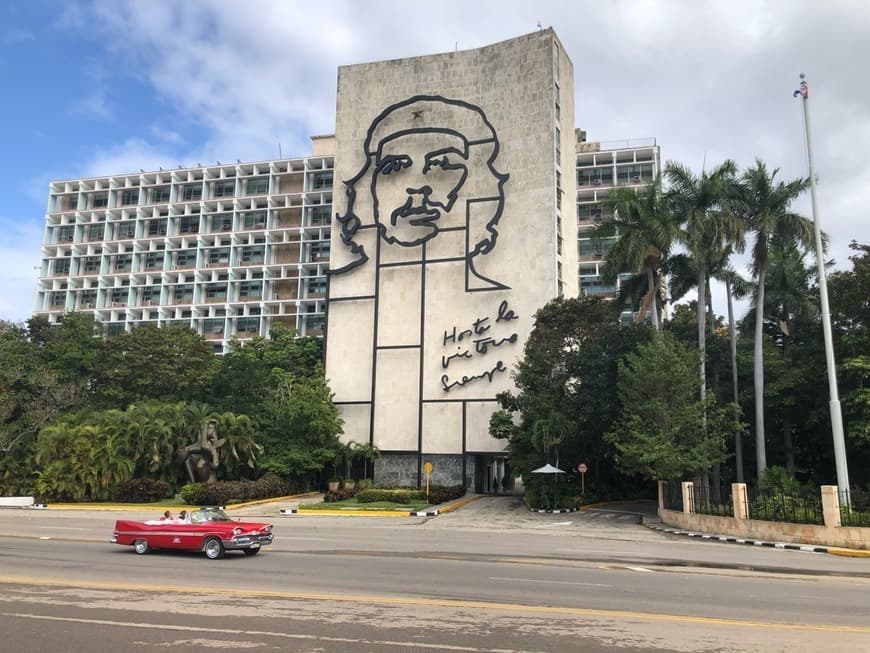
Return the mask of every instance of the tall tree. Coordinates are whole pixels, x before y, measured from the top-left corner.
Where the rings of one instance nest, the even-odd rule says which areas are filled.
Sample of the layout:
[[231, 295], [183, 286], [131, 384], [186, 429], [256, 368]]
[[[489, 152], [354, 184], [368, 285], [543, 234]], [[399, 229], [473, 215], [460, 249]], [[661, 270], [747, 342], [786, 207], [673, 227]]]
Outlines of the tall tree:
[[104, 353], [97, 367], [96, 383], [98, 399], [105, 405], [123, 408], [132, 403], [152, 399], [164, 401], [195, 401], [205, 399], [211, 388], [214, 374], [219, 363], [212, 350], [211, 345], [195, 332], [185, 327], [157, 327], [145, 326], [108, 338], [105, 343]]
[[699, 359], [700, 399], [704, 402], [706, 394], [706, 322], [709, 266], [711, 261], [722, 260], [724, 252], [733, 247], [738, 250], [743, 246], [744, 225], [735, 210], [735, 182], [737, 167], [733, 161], [727, 160], [713, 170], [696, 175], [684, 165], [673, 162], [667, 164], [665, 172], [669, 185], [667, 196], [668, 205], [682, 227], [680, 239], [692, 259], [696, 273], [698, 338]]
[[593, 240], [616, 237], [616, 241], [608, 253], [604, 269], [604, 278], [614, 282], [622, 272], [641, 276], [645, 282], [638, 316], [643, 317], [649, 313], [654, 328], [658, 330], [661, 322], [662, 266], [677, 235], [678, 226], [663, 204], [661, 176], [654, 183], [639, 191], [628, 188], [618, 188], [612, 191], [603, 204], [612, 214], [612, 218], [598, 226], [593, 233]]
[[806, 218], [790, 210], [791, 203], [809, 187], [809, 179], [799, 179], [786, 182], [776, 181], [777, 169], [770, 172], [761, 160], [756, 160], [755, 165], [745, 170], [741, 176], [739, 190], [741, 206], [748, 228], [754, 235], [755, 239], [752, 247], [752, 271], [756, 284], [753, 374], [754, 393], [757, 478], [760, 484], [766, 465], [765, 431], [764, 420], [764, 396], [763, 339], [765, 292], [771, 245], [776, 238], [783, 244], [794, 243], [806, 248], [812, 246], [814, 233], [812, 223]]
[[[618, 388], [621, 417], [605, 437], [616, 448], [618, 465], [626, 473], [636, 473], [655, 480], [676, 480], [694, 475], [725, 459], [724, 436], [730, 427], [731, 413], [729, 409], [716, 408], [712, 397], [701, 402], [696, 392], [694, 380], [698, 354], [675, 339], [672, 334], [664, 331], [658, 339], [639, 346], [637, 352], [626, 356], [619, 364], [619, 379]], [[708, 425], [707, 433], [701, 428], [706, 415]]]

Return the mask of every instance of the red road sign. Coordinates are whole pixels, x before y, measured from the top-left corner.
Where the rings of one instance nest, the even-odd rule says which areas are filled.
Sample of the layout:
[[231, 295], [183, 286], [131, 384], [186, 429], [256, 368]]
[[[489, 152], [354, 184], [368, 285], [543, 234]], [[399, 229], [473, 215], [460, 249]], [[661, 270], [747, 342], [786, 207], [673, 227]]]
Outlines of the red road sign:
[[577, 470], [581, 473], [586, 473], [588, 470], [588, 466], [584, 463], [580, 463], [577, 468]]

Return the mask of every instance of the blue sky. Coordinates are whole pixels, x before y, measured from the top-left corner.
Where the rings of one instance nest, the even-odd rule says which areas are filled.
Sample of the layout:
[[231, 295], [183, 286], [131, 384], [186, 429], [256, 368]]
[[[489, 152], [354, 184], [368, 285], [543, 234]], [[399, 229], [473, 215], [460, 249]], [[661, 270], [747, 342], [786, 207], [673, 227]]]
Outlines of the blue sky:
[[[665, 160], [678, 160], [696, 171], [731, 157], [742, 167], [761, 157], [785, 179], [806, 175], [800, 104], [791, 97], [801, 71], [807, 73], [810, 85], [822, 224], [831, 237], [831, 256], [844, 266], [850, 240], [870, 241], [865, 195], [870, 186], [870, 168], [863, 162], [870, 147], [870, 85], [864, 83], [870, 52], [870, 5], [860, 0], [766, 2], [745, 0], [684, 2], [680, 0], [540, 1], [444, 0], [440, 3], [332, 0], [318, 2], [201, 0], [183, 2], [110, 0], [87, 2], [35, 0], [0, 3], [0, 73], [6, 93], [0, 103], [0, 139], [5, 151], [0, 166], [8, 187], [0, 203], [0, 319], [23, 321], [32, 311], [49, 180], [237, 160], [277, 158], [279, 143], [285, 157], [310, 153], [309, 135], [333, 132], [336, 70], [338, 65], [475, 48], [536, 30], [538, 23], [555, 28], [575, 66], [576, 120], [592, 140], [657, 137]], [[795, 207], [809, 216], [808, 197]], [[720, 296], [713, 304], [720, 314], [726, 310]]]

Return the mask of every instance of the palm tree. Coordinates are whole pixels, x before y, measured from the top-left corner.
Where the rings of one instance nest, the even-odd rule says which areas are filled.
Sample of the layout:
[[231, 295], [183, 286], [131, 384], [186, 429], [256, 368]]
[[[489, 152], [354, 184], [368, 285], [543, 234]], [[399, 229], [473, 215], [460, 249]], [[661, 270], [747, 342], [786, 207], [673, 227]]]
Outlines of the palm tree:
[[[818, 318], [818, 311], [811, 298], [810, 288], [814, 270], [804, 263], [805, 252], [800, 250], [794, 243], [784, 243], [778, 238], [774, 238], [771, 243], [765, 287], [764, 313], [776, 330], [776, 340], [780, 353], [784, 358], [788, 355], [789, 343], [796, 336], [797, 323]], [[783, 412], [782, 431], [786, 468], [792, 475], [795, 470], [794, 451], [792, 436], [794, 425], [787, 410]]]
[[644, 316], [648, 310], [653, 326], [657, 331], [660, 327], [662, 267], [677, 233], [678, 226], [663, 205], [660, 176], [652, 184], [640, 191], [627, 188], [618, 188], [610, 192], [604, 203], [605, 208], [612, 212], [613, 217], [596, 228], [593, 233], [593, 240], [600, 241], [605, 238], [616, 236], [616, 241], [608, 252], [603, 274], [606, 280], [614, 282], [621, 273], [628, 272], [643, 276], [645, 280], [645, 292], [640, 304], [639, 316]]
[[[749, 283], [730, 267], [729, 262], [733, 247], [729, 246], [721, 249], [709, 263], [708, 281], [706, 293], [709, 307], [710, 293], [709, 280], [712, 278], [724, 283], [726, 290], [733, 398], [733, 404], [735, 409], [734, 422], [735, 427], [734, 442], [736, 477], [737, 482], [744, 482], [742, 444], [743, 428], [740, 418], [739, 394], [737, 360], [737, 331], [734, 310], [733, 300], [743, 298], [749, 291]], [[685, 254], [679, 254], [671, 257], [667, 270], [672, 297], [676, 301], [693, 289], [697, 281], [697, 268], [693, 258]], [[708, 310], [709, 324], [713, 324], [712, 312]]]
[[755, 424], [757, 475], [759, 484], [766, 467], [764, 416], [764, 384], [762, 346], [766, 280], [769, 264], [769, 255], [772, 242], [777, 239], [784, 243], [795, 243], [805, 248], [812, 247], [814, 232], [812, 223], [806, 218], [789, 210], [791, 202], [807, 189], [810, 179], [799, 179], [787, 182], [775, 182], [778, 168], [769, 173], [765, 164], [760, 160], [756, 160], [755, 166], [745, 170], [741, 177], [740, 190], [741, 202], [748, 228], [756, 235], [752, 250], [752, 272], [756, 283], [753, 378], [755, 401]]
[[740, 410], [737, 359], [737, 330], [734, 314], [733, 299], [742, 299], [749, 291], [749, 283], [734, 270], [726, 266], [718, 275], [720, 280], [724, 282], [726, 289], [729, 333], [733, 397], [735, 432], [735, 457], [736, 479], [738, 483], [744, 483], [744, 475], [742, 445], [742, 439], [744, 430], [740, 418], [741, 408]]
[[737, 167], [733, 160], [727, 160], [709, 173], [705, 171], [698, 177], [683, 165], [673, 162], [667, 164], [665, 174], [669, 182], [667, 203], [682, 227], [680, 240], [687, 249], [694, 262], [696, 272], [698, 340], [698, 347], [700, 355], [700, 398], [702, 402], [706, 400], [706, 322], [709, 266], [711, 261], [722, 257], [722, 251], [732, 246], [739, 251], [743, 245], [743, 224], [735, 210], [735, 179]]

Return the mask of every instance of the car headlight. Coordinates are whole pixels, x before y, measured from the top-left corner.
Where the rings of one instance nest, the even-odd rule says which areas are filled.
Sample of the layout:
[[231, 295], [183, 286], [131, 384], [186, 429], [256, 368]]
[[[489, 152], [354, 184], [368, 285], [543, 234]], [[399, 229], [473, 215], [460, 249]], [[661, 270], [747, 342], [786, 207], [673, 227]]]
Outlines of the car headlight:
[[233, 535], [236, 536], [240, 535], [243, 531], [244, 530], [240, 527], [237, 527], [233, 529]]

